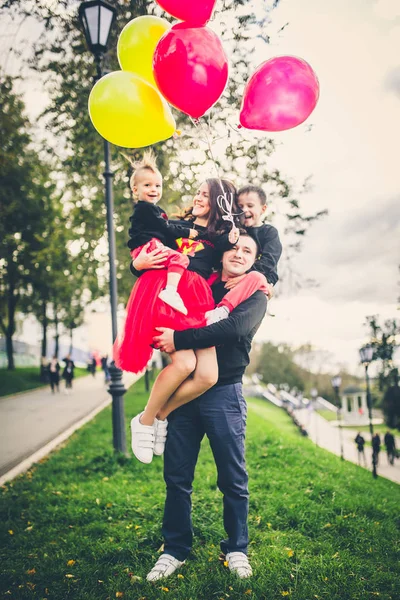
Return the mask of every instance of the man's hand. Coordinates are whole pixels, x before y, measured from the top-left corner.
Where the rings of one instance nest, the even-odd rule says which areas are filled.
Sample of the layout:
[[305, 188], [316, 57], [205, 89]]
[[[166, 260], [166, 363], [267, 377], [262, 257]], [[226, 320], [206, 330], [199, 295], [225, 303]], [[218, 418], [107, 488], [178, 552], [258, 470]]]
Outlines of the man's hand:
[[273, 297], [274, 293], [274, 287], [271, 283], [267, 282], [267, 295], [268, 299], [271, 299]]
[[138, 271], [150, 269], [161, 269], [165, 267], [164, 262], [167, 257], [168, 253], [166, 250], [156, 249], [148, 253], [146, 251], [146, 247], [144, 246], [141, 251], [136, 258], [132, 262], [133, 267]]
[[246, 274], [244, 274], [239, 276], [231, 278], [226, 282], [224, 287], [229, 290], [233, 289], [236, 285], [246, 277]]
[[153, 338], [153, 340], [155, 347], [164, 352], [168, 353], [172, 353], [176, 350], [174, 344], [174, 330], [167, 328], [160, 327], [155, 329], [161, 332], [161, 335]]

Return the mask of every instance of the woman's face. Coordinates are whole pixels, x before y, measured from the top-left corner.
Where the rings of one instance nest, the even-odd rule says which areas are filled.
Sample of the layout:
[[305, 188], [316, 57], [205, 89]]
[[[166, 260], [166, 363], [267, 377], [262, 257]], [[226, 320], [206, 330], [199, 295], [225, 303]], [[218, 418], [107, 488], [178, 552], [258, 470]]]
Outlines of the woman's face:
[[193, 200], [193, 209], [192, 213], [194, 217], [201, 218], [207, 218], [210, 212], [209, 189], [208, 184], [205, 182], [200, 185], [200, 186]]

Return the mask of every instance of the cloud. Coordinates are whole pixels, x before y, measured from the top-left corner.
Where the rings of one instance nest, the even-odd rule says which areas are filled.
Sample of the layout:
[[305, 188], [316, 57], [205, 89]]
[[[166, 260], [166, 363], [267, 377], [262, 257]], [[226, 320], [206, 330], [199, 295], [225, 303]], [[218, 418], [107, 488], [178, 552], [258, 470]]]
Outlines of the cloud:
[[400, 65], [399, 67], [391, 71], [387, 76], [385, 82], [385, 89], [391, 92], [400, 97]]

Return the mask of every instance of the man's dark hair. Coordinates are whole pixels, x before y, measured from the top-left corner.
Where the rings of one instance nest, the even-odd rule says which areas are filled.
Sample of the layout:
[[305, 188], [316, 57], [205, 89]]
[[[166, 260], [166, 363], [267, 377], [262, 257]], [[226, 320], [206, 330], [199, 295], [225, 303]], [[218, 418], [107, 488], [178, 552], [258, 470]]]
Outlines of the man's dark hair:
[[267, 198], [266, 194], [260, 186], [248, 185], [243, 187], [238, 191], [238, 199], [242, 194], [255, 193], [256, 193], [260, 199], [261, 205], [266, 205], [267, 203]]
[[261, 253], [261, 247], [258, 240], [256, 236], [252, 234], [250, 230], [242, 229], [244, 228], [239, 228], [240, 237], [250, 237], [255, 242], [257, 250], [257, 255], [256, 259]]

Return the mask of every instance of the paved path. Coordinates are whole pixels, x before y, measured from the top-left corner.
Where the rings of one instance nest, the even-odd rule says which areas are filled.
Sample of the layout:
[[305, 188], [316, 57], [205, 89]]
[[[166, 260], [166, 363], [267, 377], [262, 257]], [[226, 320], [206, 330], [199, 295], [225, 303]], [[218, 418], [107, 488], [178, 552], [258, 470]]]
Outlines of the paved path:
[[[310, 439], [319, 446], [335, 454], [340, 455], [340, 432], [338, 427], [334, 426], [314, 411], [310, 415], [309, 411], [303, 409], [294, 411], [299, 422], [305, 426], [309, 434]], [[394, 466], [388, 465], [386, 453], [383, 444], [379, 459], [379, 464], [377, 470], [379, 476], [384, 477], [400, 484], [400, 459], [395, 460]], [[358, 454], [356, 446], [354, 442], [357, 432], [346, 428], [342, 428], [343, 436], [344, 459], [350, 461], [358, 465]], [[372, 449], [366, 446], [365, 449], [366, 462], [368, 470], [372, 470]], [[370, 441], [370, 436], [369, 432], [363, 432], [363, 436], [366, 441]]]
[[[60, 383], [61, 391], [52, 395], [48, 387], [37, 390], [0, 399], [0, 476], [8, 472], [24, 460], [90, 414], [97, 409], [105, 406], [111, 402], [111, 398], [104, 383], [103, 374], [99, 372], [95, 378], [88, 376], [74, 380], [74, 387], [69, 396], [64, 394], [64, 382]], [[127, 389], [138, 377], [124, 372], [123, 382]]]

